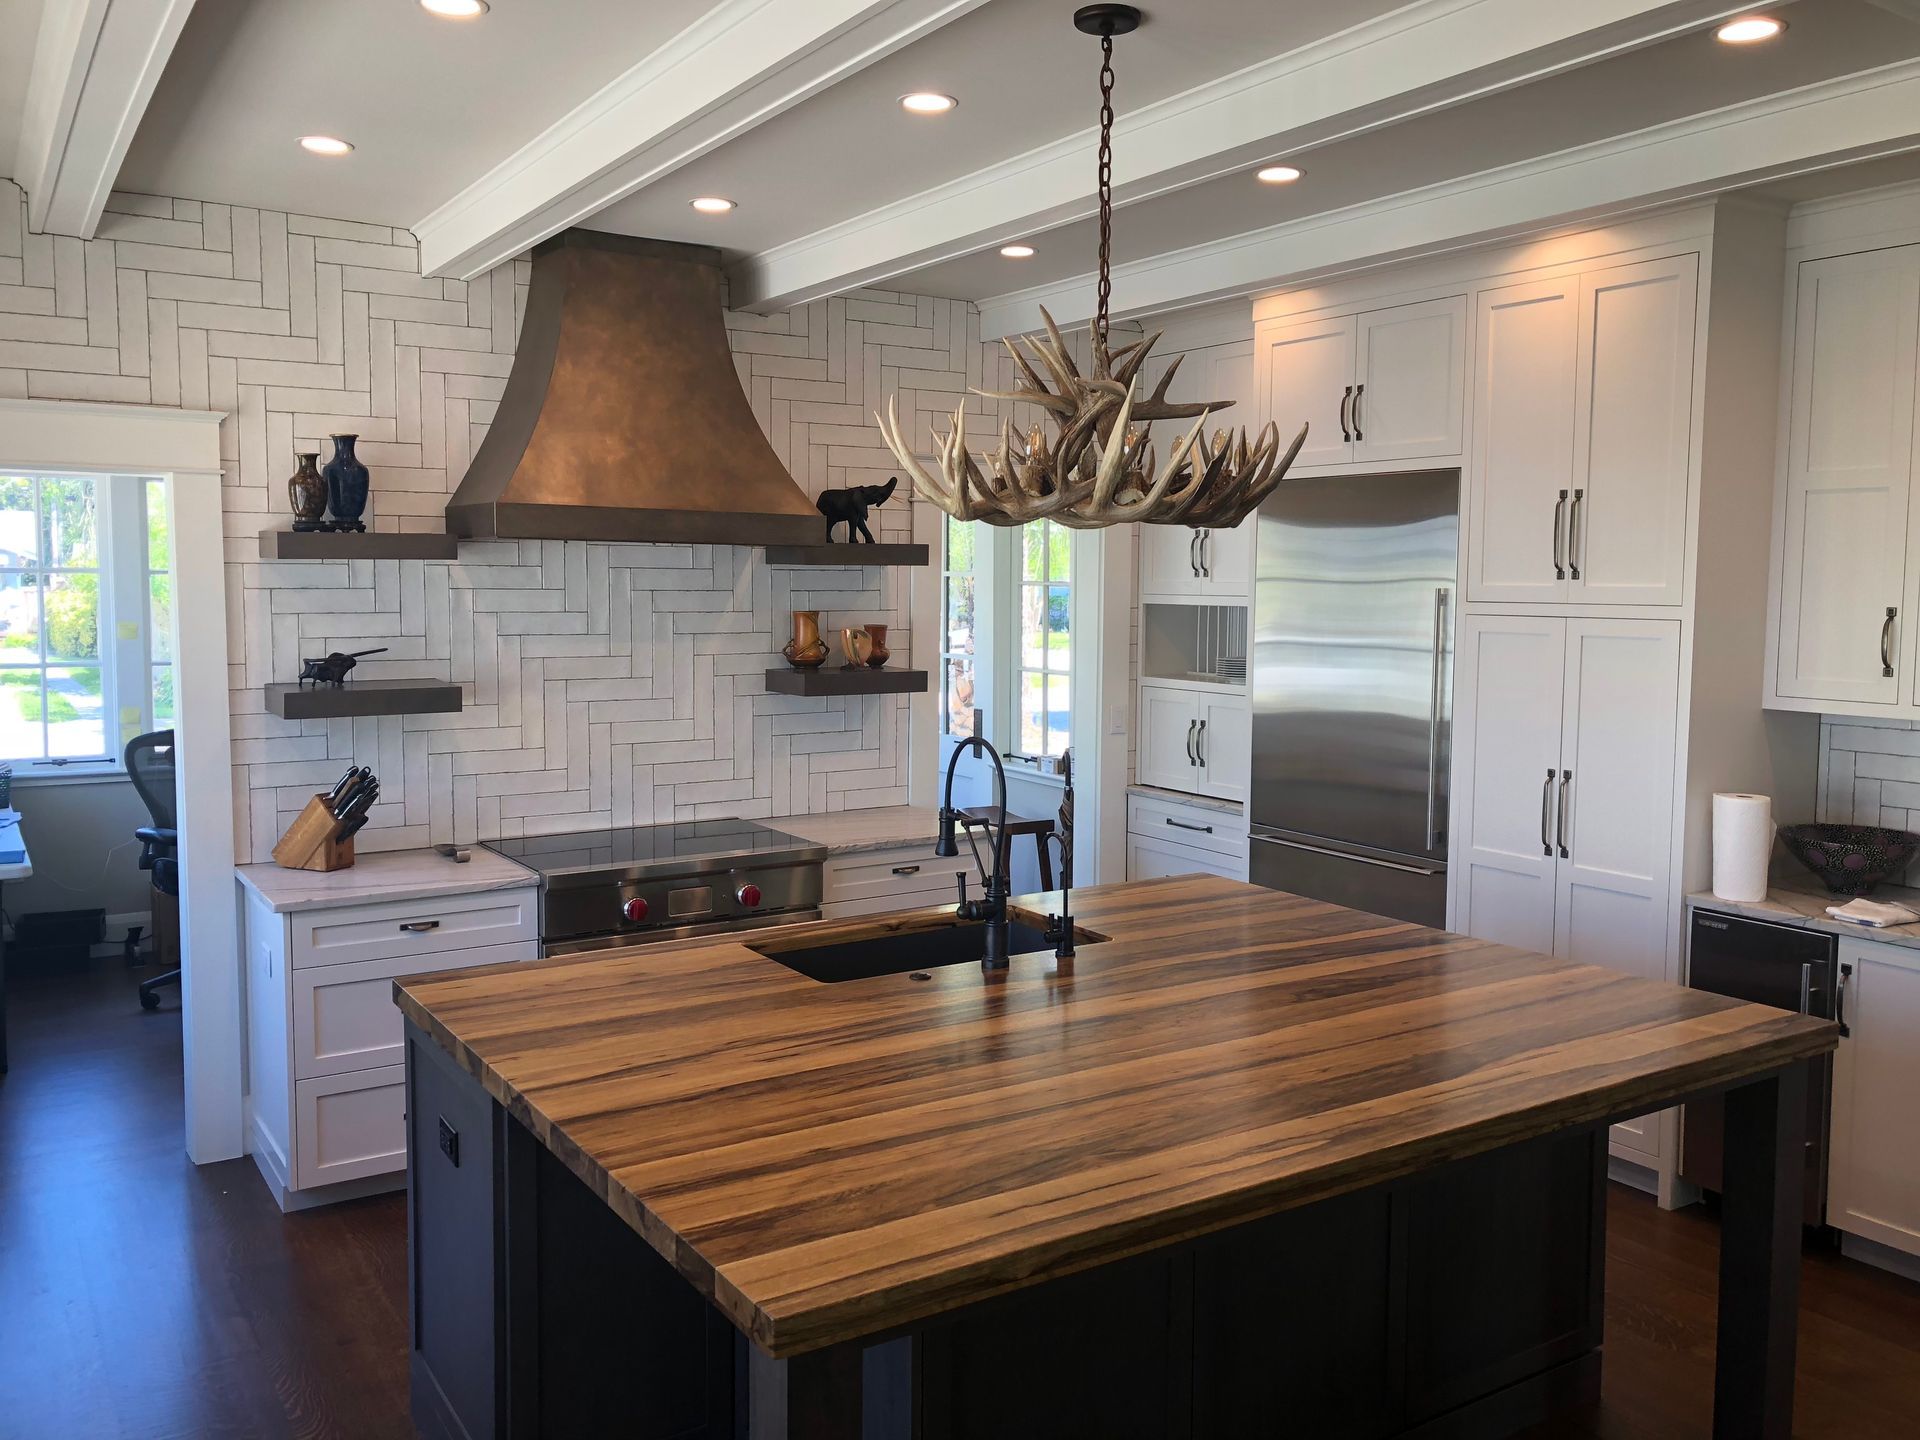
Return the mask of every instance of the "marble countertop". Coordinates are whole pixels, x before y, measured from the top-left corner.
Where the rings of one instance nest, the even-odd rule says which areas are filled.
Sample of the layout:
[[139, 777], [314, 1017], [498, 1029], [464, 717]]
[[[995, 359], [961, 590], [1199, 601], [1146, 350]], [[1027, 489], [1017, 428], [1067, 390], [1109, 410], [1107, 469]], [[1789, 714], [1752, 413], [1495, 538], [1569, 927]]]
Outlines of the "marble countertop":
[[[1845, 897], [1775, 885], [1769, 889], [1765, 900], [1753, 902], [1726, 901], [1706, 891], [1687, 895], [1688, 905], [1777, 923], [1797, 925], [1853, 939], [1920, 949], [1920, 923], [1877, 929], [1836, 920], [1825, 914], [1827, 906], [1844, 903]], [[1878, 902], [1900, 904], [1920, 913], [1920, 891], [1883, 884], [1867, 898]]]
[[469, 863], [457, 863], [428, 848], [364, 854], [349, 868], [326, 873], [287, 869], [271, 863], [235, 866], [235, 877], [279, 913], [484, 892], [536, 885], [539, 879], [532, 871], [482, 846], [474, 845]]
[[881, 850], [921, 844], [931, 847], [938, 835], [937, 807], [905, 805], [840, 812], [773, 817], [761, 823], [826, 847], [832, 855]]
[[1190, 806], [1238, 816], [1242, 814], [1244, 808], [1240, 802], [1137, 784], [1130, 784], [1127, 790], [1128, 794], [1159, 801]]

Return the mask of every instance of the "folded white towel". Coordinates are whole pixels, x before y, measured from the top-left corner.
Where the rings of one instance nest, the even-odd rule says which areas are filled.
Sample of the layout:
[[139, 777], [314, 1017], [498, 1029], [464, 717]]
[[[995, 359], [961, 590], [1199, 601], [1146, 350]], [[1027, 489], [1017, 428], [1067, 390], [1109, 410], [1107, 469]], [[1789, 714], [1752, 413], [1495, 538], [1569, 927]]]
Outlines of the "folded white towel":
[[1902, 905], [1870, 901], [1863, 898], [1856, 898], [1844, 904], [1829, 906], [1826, 912], [1831, 917], [1849, 923], [1875, 928], [1910, 924], [1920, 921], [1920, 913]]

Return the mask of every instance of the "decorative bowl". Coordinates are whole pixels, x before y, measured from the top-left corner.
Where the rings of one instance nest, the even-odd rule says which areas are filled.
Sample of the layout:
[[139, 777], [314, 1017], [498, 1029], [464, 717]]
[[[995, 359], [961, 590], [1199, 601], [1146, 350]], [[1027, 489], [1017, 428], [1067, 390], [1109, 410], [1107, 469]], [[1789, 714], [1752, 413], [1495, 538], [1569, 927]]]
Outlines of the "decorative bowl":
[[1835, 824], [1802, 824], [1784, 827], [1779, 833], [1789, 852], [1819, 876], [1834, 894], [1857, 896], [1868, 894], [1879, 884], [1902, 873], [1920, 845], [1920, 834], [1886, 828]]

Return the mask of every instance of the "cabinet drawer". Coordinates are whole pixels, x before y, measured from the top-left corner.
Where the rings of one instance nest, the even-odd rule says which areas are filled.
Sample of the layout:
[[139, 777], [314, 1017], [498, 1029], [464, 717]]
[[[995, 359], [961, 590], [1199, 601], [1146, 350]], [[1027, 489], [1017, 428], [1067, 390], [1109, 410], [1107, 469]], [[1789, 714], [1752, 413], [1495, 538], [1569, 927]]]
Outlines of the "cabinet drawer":
[[538, 940], [537, 889], [528, 888], [297, 913], [291, 916], [291, 968], [370, 961], [395, 956], [428, 956], [450, 951]]
[[[956, 899], [956, 891], [951, 889], [902, 893], [844, 902], [830, 902], [822, 906], [822, 919], [839, 920], [868, 915], [951, 906]], [[979, 888], [976, 884], [969, 892], [974, 898], [978, 898]]]
[[292, 1189], [306, 1189], [405, 1169], [406, 1159], [405, 1110], [405, 1065], [399, 1065], [297, 1081], [295, 1088], [295, 1165]]
[[[920, 904], [940, 903], [956, 894], [955, 874], [975, 872], [972, 852], [962, 836], [959, 856], [948, 858], [934, 857], [931, 844], [829, 859], [825, 874], [824, 901], [830, 905], [879, 900], [893, 902], [878, 908], [913, 908]], [[939, 898], [925, 900], [900, 898], [930, 894]], [[986, 840], [981, 836], [982, 854], [986, 854]]]
[[1211, 851], [1245, 860], [1248, 842], [1244, 815], [1166, 801], [1135, 794], [1128, 797], [1128, 831], [1130, 835]]
[[1248, 880], [1248, 864], [1246, 858], [1129, 834], [1127, 845], [1127, 879], [1134, 881], [1197, 874], [1210, 874], [1244, 882]]
[[392, 1000], [392, 982], [399, 977], [497, 963], [538, 959], [537, 941], [521, 941], [510, 944], [447, 952], [424, 957], [406, 955], [335, 965], [313, 966], [292, 973], [293, 1064], [295, 1076], [300, 1079], [402, 1064], [402, 1015]]

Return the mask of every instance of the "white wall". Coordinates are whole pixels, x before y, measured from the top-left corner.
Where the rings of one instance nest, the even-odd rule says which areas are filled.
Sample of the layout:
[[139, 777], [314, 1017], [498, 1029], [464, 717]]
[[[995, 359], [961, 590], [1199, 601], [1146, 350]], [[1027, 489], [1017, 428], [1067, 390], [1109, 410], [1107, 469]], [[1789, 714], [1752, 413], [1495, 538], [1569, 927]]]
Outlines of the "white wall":
[[[29, 879], [7, 883], [5, 907], [11, 920], [38, 911], [101, 908], [111, 917], [143, 917], [150, 908], [150, 877], [136, 865], [141, 846], [133, 837], [134, 828], [152, 823], [147, 810], [128, 780], [42, 781], [23, 785], [16, 772], [12, 802], [22, 812], [24, 833], [35, 871]], [[119, 940], [119, 930], [110, 928], [109, 940]], [[117, 923], [147, 923], [142, 918]]]
[[[824, 623], [887, 622], [897, 665], [916, 664], [899, 571], [771, 571], [759, 550], [716, 547], [481, 542], [463, 545], [458, 562], [260, 562], [257, 531], [283, 522], [295, 448], [323, 449], [329, 431], [356, 431], [371, 472], [375, 529], [434, 529], [493, 413], [509, 368], [529, 267], [516, 260], [472, 282], [421, 278], [411, 235], [378, 226], [161, 197], [115, 195], [94, 242], [26, 233], [19, 189], [0, 179], [0, 395], [91, 399], [221, 409], [238, 857], [260, 860], [313, 787], [330, 785], [350, 762], [375, 765], [384, 789], [360, 844], [367, 848], [719, 814], [762, 815], [899, 803], [907, 797], [909, 707], [904, 697], [819, 701], [766, 695], [760, 676], [789, 632], [788, 609], [822, 608]], [[895, 390], [921, 433], [982, 375], [977, 313], [961, 302], [864, 291], [777, 316], [727, 315], [742, 382], [776, 450], [808, 492], [896, 473], [870, 415]], [[468, 687], [462, 715], [288, 723], [265, 714], [260, 687], [294, 677], [301, 655], [386, 644], [390, 654], [363, 662], [362, 675], [450, 677]], [[912, 503], [900, 497], [877, 513], [880, 539], [908, 538]]]

